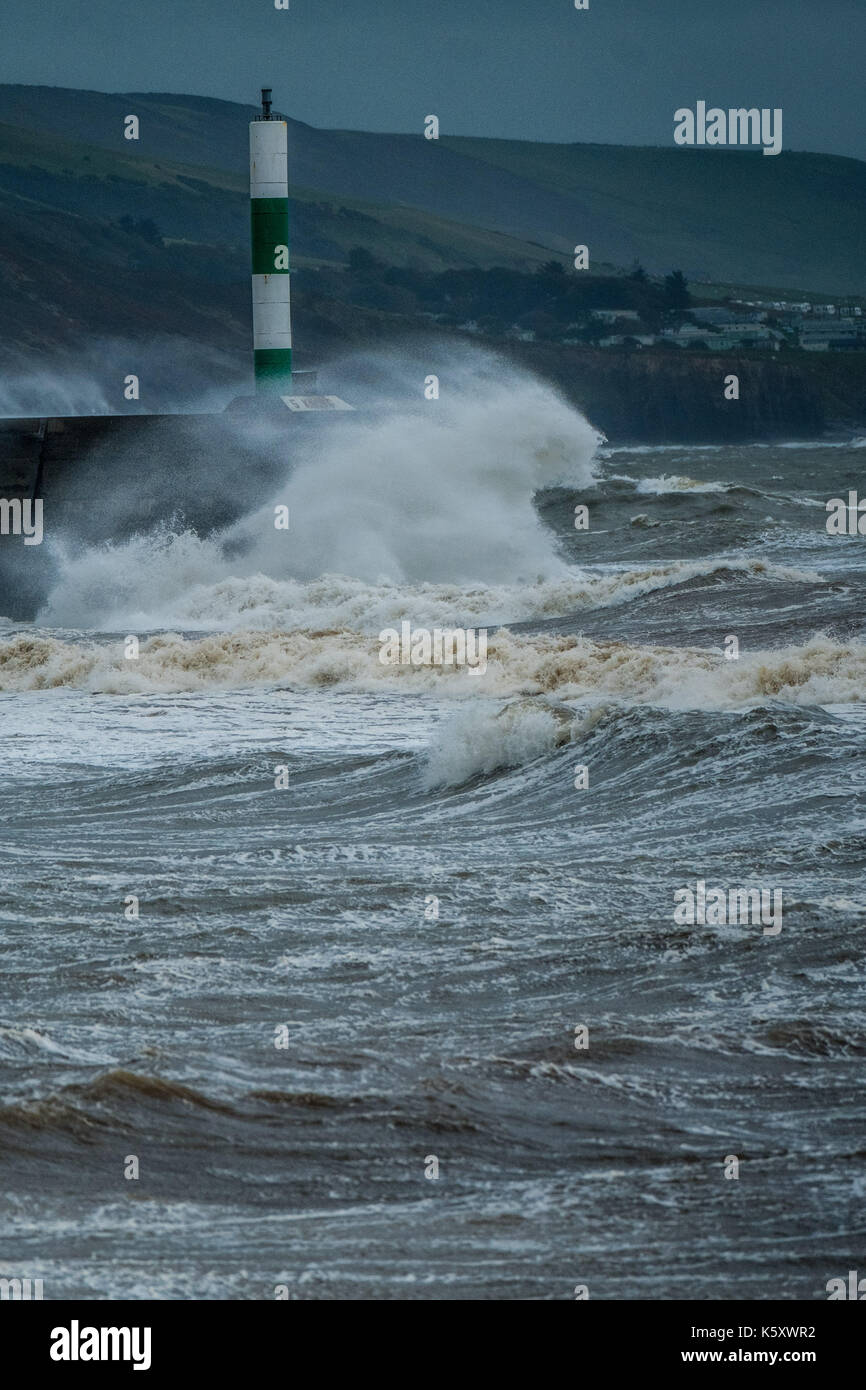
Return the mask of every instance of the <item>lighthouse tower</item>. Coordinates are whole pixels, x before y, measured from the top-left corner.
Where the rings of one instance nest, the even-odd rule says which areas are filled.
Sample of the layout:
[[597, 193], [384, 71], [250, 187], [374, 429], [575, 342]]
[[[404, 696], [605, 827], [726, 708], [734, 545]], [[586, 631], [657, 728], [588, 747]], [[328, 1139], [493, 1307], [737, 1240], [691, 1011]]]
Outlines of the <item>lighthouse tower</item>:
[[256, 413], [291, 412], [351, 411], [355, 408], [335, 395], [315, 395], [317, 376], [316, 370], [293, 371], [289, 265], [288, 122], [271, 114], [271, 88], [261, 88], [261, 113], [250, 124], [251, 265], [255, 396], [234, 398], [225, 409]]
[[250, 181], [254, 362], [256, 393], [292, 396], [292, 350], [289, 259], [288, 165], [287, 160], [288, 132], [287, 121], [271, 116], [271, 88], [262, 88], [262, 114], [250, 123]]

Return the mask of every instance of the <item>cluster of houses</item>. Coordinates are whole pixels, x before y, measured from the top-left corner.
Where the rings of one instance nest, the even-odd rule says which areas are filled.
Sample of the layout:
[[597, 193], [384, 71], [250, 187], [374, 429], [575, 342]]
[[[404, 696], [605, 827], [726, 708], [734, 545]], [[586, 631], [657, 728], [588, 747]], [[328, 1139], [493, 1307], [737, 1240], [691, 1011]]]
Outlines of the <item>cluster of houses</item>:
[[643, 346], [705, 347], [713, 351], [740, 350], [747, 348], [777, 351], [784, 345], [810, 351], [866, 350], [866, 316], [860, 306], [814, 305], [810, 303], [790, 303], [782, 301], [769, 303], [733, 302], [730, 307], [695, 307], [690, 310], [689, 321], [655, 334], [645, 332], [636, 310], [596, 309], [592, 317], [613, 330], [598, 340], [601, 347], [613, 347], [628, 343]]

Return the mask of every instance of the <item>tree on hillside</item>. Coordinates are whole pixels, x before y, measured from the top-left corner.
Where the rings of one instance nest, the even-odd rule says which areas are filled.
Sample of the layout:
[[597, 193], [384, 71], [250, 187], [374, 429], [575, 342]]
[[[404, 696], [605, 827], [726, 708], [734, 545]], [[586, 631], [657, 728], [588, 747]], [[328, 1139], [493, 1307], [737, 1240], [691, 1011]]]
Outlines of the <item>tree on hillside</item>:
[[673, 270], [664, 280], [665, 306], [673, 317], [683, 317], [688, 311], [691, 305], [691, 296], [686, 278], [681, 270]]

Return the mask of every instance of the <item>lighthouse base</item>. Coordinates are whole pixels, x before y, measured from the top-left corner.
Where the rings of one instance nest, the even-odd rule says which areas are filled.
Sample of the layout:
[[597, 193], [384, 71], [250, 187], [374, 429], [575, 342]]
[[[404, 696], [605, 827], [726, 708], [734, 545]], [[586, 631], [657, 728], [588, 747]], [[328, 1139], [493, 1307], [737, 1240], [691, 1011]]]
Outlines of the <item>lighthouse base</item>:
[[340, 398], [332, 395], [260, 395], [236, 398], [226, 407], [227, 411], [255, 416], [279, 414], [283, 407], [293, 412], [317, 412], [354, 411], [355, 407], [351, 406]]
[[347, 411], [356, 409], [337, 396], [316, 394], [318, 372], [314, 369], [294, 370], [291, 375], [291, 384], [288, 392], [284, 393], [277, 389], [259, 390], [254, 395], [235, 398], [224, 408], [228, 411], [249, 415], [280, 414], [283, 407], [296, 413]]

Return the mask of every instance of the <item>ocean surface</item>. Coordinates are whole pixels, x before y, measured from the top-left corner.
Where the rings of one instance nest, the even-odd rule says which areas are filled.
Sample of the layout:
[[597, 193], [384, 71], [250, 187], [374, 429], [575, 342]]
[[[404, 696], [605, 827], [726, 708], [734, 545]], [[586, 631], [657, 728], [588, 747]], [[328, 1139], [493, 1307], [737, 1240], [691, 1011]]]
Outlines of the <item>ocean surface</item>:
[[[827, 535], [825, 502], [863, 484], [866, 441], [701, 448], [613, 448], [543, 385], [511, 377], [360, 427], [355, 445], [293, 456], [281, 492], [220, 536], [198, 537], [176, 522], [119, 544], [83, 550], [45, 523], [62, 575], [35, 623], [0, 627], [0, 939], [0, 1276], [43, 1278], [46, 1298], [290, 1299], [573, 1299], [580, 1284], [598, 1299], [825, 1299], [826, 1280], [865, 1266], [866, 1133], [864, 1127], [866, 851], [866, 538]], [[487, 670], [382, 665], [378, 632], [401, 623], [489, 628]], [[678, 925], [673, 894], [696, 884], [782, 890], [785, 922], [776, 937], [757, 924]], [[289, 531], [273, 527], [278, 504], [290, 507]], [[575, 506], [589, 507], [589, 530], [574, 529]]]

